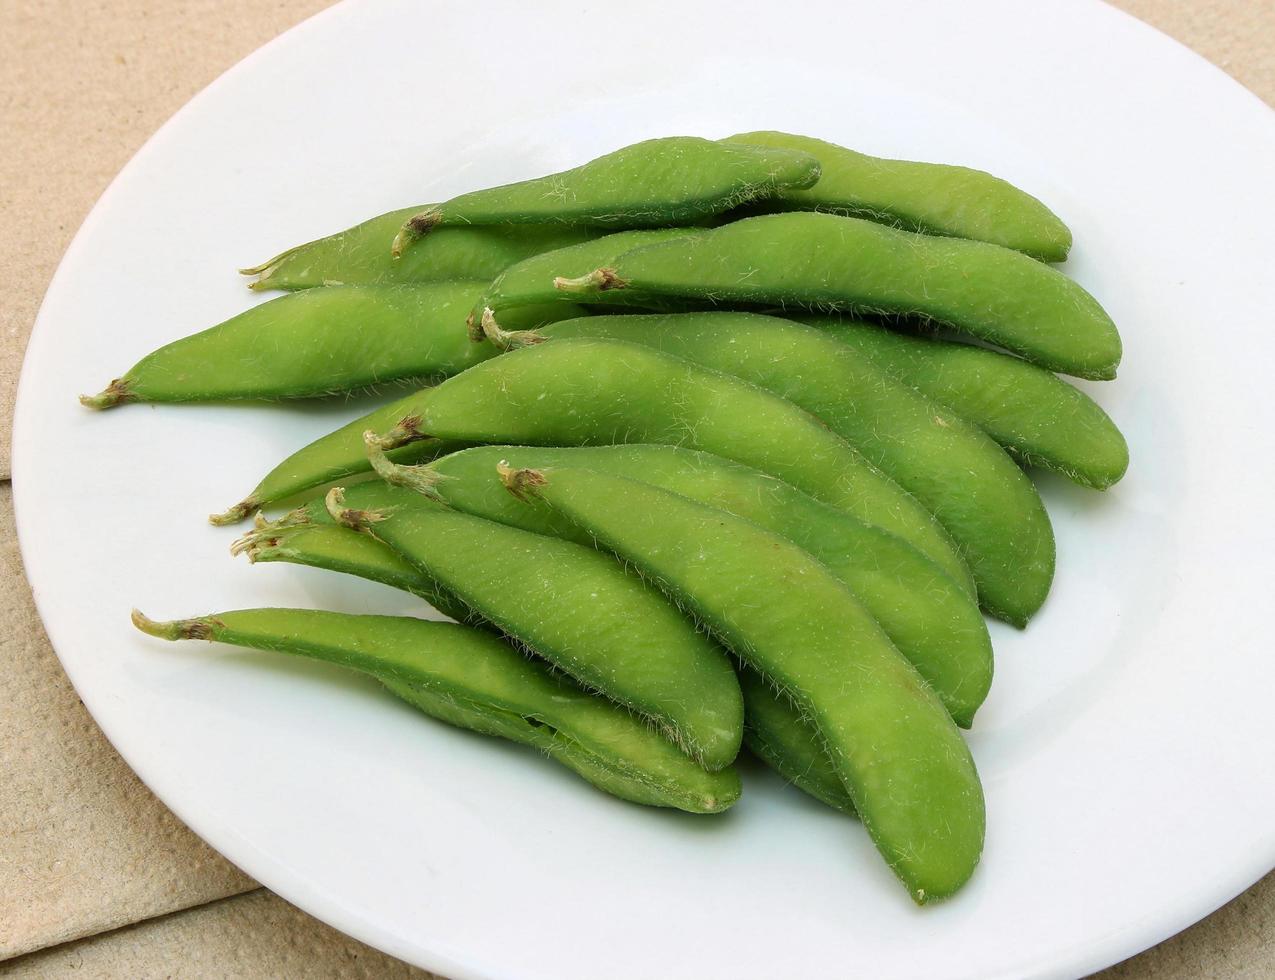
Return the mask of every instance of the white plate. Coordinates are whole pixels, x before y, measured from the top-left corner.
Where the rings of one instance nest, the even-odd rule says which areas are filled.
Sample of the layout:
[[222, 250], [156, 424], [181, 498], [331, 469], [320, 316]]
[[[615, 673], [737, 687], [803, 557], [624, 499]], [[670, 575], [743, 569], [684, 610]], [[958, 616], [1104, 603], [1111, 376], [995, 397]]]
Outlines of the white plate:
[[[1098, 3], [864, 3], [652, 2], [591, 7], [568, 2], [431, 4], [386, 1], [341, 5], [267, 46], [196, 98], [139, 153], [104, 196], [69, 250], [44, 303], [22, 377], [15, 434], [16, 494], [23, 555], [48, 632], [84, 702], [129, 763], [180, 818], [247, 872], [311, 913], [379, 948], [453, 977], [1014, 977], [1078, 975], [1139, 951], [1214, 909], [1275, 865], [1275, 662], [1269, 647], [1272, 455], [1270, 259], [1275, 252], [1275, 126], [1269, 110], [1214, 68], [1139, 23]], [[1127, 480], [1104, 495], [1041, 479], [1059, 538], [1059, 579], [1045, 610], [1025, 634], [997, 627], [998, 680], [970, 739], [989, 794], [988, 849], [975, 879], [954, 901], [920, 911], [891, 879], [859, 828], [752, 770], [740, 805], [723, 819], [695, 818], [615, 803], [534, 754], [427, 722], [357, 678], [291, 660], [149, 640], [127, 624], [131, 605], [164, 618], [267, 603], [408, 613], [415, 604], [386, 590], [314, 571], [233, 563], [225, 552], [234, 532], [209, 528], [202, 517], [235, 501], [285, 453], [356, 413], [356, 407], [135, 407], [94, 415], [75, 403], [155, 346], [235, 313], [251, 301], [232, 269], [382, 210], [568, 166], [623, 143], [664, 133], [720, 134], [760, 127], [805, 131], [877, 153], [975, 164], [1036, 191], [1071, 223], [1078, 245], [1066, 269], [1103, 301], [1125, 333], [1126, 359], [1117, 383], [1089, 386], [1127, 431], [1134, 460]]]

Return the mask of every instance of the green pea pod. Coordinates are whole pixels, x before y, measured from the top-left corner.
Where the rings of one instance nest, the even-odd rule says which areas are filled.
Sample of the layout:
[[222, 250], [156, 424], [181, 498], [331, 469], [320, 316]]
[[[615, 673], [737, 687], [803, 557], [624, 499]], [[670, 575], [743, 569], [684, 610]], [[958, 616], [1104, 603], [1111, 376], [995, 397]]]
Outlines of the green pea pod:
[[[377, 582], [421, 596], [447, 615], [476, 627], [490, 628], [459, 602], [385, 544], [334, 522], [320, 499], [283, 521], [264, 527], [243, 539], [236, 550], [247, 554], [252, 562], [287, 562], [332, 570]], [[788, 781], [813, 797], [849, 813], [854, 809], [812, 727], [801, 718], [795, 707], [745, 664], [739, 664], [738, 675], [744, 702], [745, 718], [744, 740], [750, 749]]]
[[1104, 410], [1083, 392], [1036, 365], [983, 347], [937, 339], [911, 336], [869, 324], [836, 317], [802, 317], [804, 321], [872, 359], [879, 367], [976, 425], [1025, 463], [1055, 471], [1082, 485], [1103, 490], [1120, 481], [1127, 469], [1130, 456], [1125, 438]]
[[232, 555], [247, 554], [250, 561], [281, 561], [339, 572], [375, 581], [418, 596], [444, 614], [462, 623], [473, 623], [473, 612], [451, 593], [380, 541], [337, 524], [328, 512], [322, 496], [272, 522], [267, 522], [259, 515], [255, 529], [236, 541], [231, 548]]
[[593, 546], [589, 535], [546, 505], [515, 501], [491, 475], [502, 461], [516, 468], [533, 461], [552, 466], [578, 466], [646, 482], [727, 512], [784, 537], [811, 553], [861, 599], [896, 645], [934, 689], [959, 725], [969, 727], [990, 686], [993, 670], [992, 650], [986, 627], [971, 597], [933, 562], [898, 537], [817, 500], [774, 477], [707, 453], [660, 444], [584, 447], [480, 446], [451, 454], [423, 467], [401, 467], [382, 459], [373, 461], [383, 478], [430, 494], [460, 511], [541, 534]]
[[376, 536], [467, 607], [583, 683], [655, 721], [682, 748], [711, 770], [720, 769], [736, 757], [742, 735], [742, 701], [732, 668], [724, 652], [634, 574], [591, 548], [549, 538], [456, 512], [413, 491], [371, 481], [331, 493], [329, 506], [339, 521]]
[[786, 695], [774, 689], [769, 681], [754, 669], [744, 666], [738, 673], [746, 707], [744, 741], [749, 750], [794, 786], [823, 803], [850, 815], [856, 814], [853, 803], [814, 727], [804, 721]]
[[972, 757], [956, 726], [931, 689], [894, 647], [864, 607], [820, 562], [792, 543], [736, 517], [653, 486], [583, 468], [505, 470], [501, 476], [516, 496], [539, 497], [593, 535], [694, 614], [737, 654], [781, 688], [813, 724], [875, 845], [918, 904], [951, 896], [971, 876], [982, 850], [985, 828], [984, 797]]
[[[470, 338], [478, 343], [485, 339], [483, 324], [486, 320], [490, 329], [511, 329], [510, 321], [523, 306], [538, 309], [562, 300], [562, 293], [554, 285], [557, 278], [583, 276], [595, 269], [613, 264], [623, 254], [636, 247], [667, 241], [697, 233], [693, 229], [673, 228], [669, 229], [647, 229], [619, 232], [574, 245], [532, 256], [504, 270], [488, 287], [470, 312], [468, 320]], [[601, 291], [593, 298], [601, 305], [659, 307], [664, 304], [659, 297], [639, 296], [630, 290]]]
[[406, 220], [393, 244], [393, 254], [401, 254], [409, 246], [439, 226], [544, 223], [615, 229], [690, 224], [789, 187], [809, 187], [819, 179], [819, 162], [806, 152], [735, 145], [692, 137], [668, 137], [635, 143], [567, 171], [539, 178], [468, 193], [427, 209]]
[[506, 346], [570, 337], [596, 337], [639, 343], [737, 377], [782, 396], [819, 418], [930, 510], [953, 538], [973, 576], [980, 602], [993, 615], [1021, 627], [1039, 609], [1049, 591], [1054, 569], [1055, 550], [1051, 524], [1035, 487], [1000, 447], [980, 430], [891, 377], [858, 352], [815, 329], [785, 320], [755, 314], [720, 312], [654, 316], [594, 316], [556, 323], [529, 334], [498, 334], [493, 339]]
[[574, 244], [598, 234], [590, 229], [561, 226], [519, 226], [453, 227], [442, 229], [397, 261], [389, 252], [389, 246], [403, 223], [431, 205], [423, 205], [382, 214], [346, 230], [289, 249], [259, 265], [239, 270], [242, 274], [259, 277], [248, 285], [252, 290], [298, 290], [335, 285], [392, 285], [467, 279], [490, 280], [507, 267], [530, 256]]
[[944, 530], [920, 504], [819, 421], [787, 401], [743, 382], [644, 347], [617, 341], [571, 338], [511, 352], [369, 414], [298, 451], [270, 472], [250, 495], [216, 521], [231, 520], [300, 491], [370, 468], [362, 433], [395, 431], [391, 442], [422, 436], [469, 441], [554, 445], [654, 442], [700, 448], [768, 472], [864, 520], [901, 536], [959, 579], [969, 575]]
[[739, 776], [732, 768], [709, 774], [624, 709], [589, 694], [540, 663], [532, 661], [488, 633], [461, 626], [400, 617], [355, 615], [298, 609], [250, 609], [164, 623], [152, 621], [134, 611], [133, 623], [144, 632], [168, 640], [199, 639], [298, 655], [343, 666], [375, 677], [394, 693], [429, 715], [454, 725], [533, 746], [608, 793], [630, 801], [700, 813], [720, 812], [734, 803], [740, 794]]
[[917, 232], [983, 241], [1013, 249], [1046, 261], [1057, 262], [1065, 260], [1073, 240], [1068, 227], [1039, 200], [1002, 179], [985, 172], [965, 167], [873, 157], [815, 138], [773, 131], [758, 131], [728, 137], [728, 142], [805, 151], [820, 159], [821, 177], [813, 187], [783, 189], [769, 204], [775, 210], [814, 210], [867, 219]]
[[1116, 327], [1092, 295], [1057, 270], [1010, 249], [981, 242], [918, 235], [856, 218], [806, 212], [765, 215], [740, 220], [681, 239], [636, 248], [609, 266], [575, 279], [561, 278], [556, 284], [565, 297], [585, 304], [607, 290], [636, 289], [638, 297], [654, 294], [682, 301], [760, 305], [917, 316], [941, 323], [1012, 351], [1051, 370], [1094, 379], [1113, 379], [1122, 352]]
[[[393, 381], [433, 382], [457, 373], [497, 353], [490, 344], [470, 344], [464, 334], [465, 315], [486, 284], [478, 279], [411, 286], [337, 286], [309, 290], [260, 304], [218, 325], [169, 344], [148, 355], [99, 394], [79, 399], [88, 407], [102, 409], [129, 402], [182, 402], [309, 397], [347, 392]], [[530, 326], [563, 318], [567, 311], [552, 304], [511, 310], [510, 317]]]

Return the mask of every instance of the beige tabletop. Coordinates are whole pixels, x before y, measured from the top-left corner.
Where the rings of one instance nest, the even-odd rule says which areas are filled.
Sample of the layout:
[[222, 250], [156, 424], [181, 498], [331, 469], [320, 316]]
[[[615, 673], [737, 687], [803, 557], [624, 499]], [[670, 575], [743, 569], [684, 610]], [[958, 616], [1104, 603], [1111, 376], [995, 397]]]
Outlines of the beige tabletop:
[[[329, 4], [327, 0], [0, 0], [0, 278], [6, 293], [0, 308], [0, 962], [0, 976], [9, 977], [423, 977], [428, 976], [324, 926], [260, 887], [197, 839], [147, 791], [97, 730], [58, 664], [34, 610], [15, 541], [9, 474], [9, 433], [15, 384], [27, 336], [50, 277], [71, 236], [108, 182], [150, 134], [205, 84], [271, 37]], [[1113, 968], [1102, 976], [1126, 978], [1275, 978], [1275, 874], [1213, 915], [1162, 945]], [[1122, 0], [1117, 4], [1200, 52], [1269, 102], [1275, 103], [1275, 0]]]

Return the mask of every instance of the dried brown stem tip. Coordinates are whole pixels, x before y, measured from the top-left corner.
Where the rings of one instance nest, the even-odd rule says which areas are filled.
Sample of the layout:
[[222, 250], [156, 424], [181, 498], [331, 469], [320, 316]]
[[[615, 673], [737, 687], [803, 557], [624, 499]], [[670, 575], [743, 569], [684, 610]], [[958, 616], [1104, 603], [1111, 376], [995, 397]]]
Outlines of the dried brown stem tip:
[[131, 393], [129, 381], [122, 379], [115, 379], [99, 394], [90, 396], [86, 395], [79, 396], [80, 403], [86, 407], [96, 410], [108, 409], [135, 400], [135, 396]]
[[241, 522], [260, 507], [261, 503], [256, 497], [250, 496], [221, 514], [214, 514], [209, 516], [209, 522], [216, 526], [224, 526]]
[[378, 438], [379, 448], [387, 452], [407, 444], [428, 438], [427, 434], [420, 430], [422, 419], [418, 414], [402, 418], [396, 426]]
[[500, 460], [497, 465], [497, 472], [503, 484], [508, 491], [519, 500], [527, 501], [536, 495], [536, 489], [547, 484], [547, 479], [542, 471], [527, 468], [515, 469], [506, 460]]
[[534, 330], [526, 330], [508, 331], [502, 328], [498, 323], [491, 308], [486, 308], [483, 313], [481, 324], [482, 334], [496, 346], [506, 351], [541, 343], [548, 339], [542, 334]]
[[555, 277], [553, 284], [556, 289], [567, 292], [599, 292], [614, 289], [622, 289], [628, 287], [628, 282], [619, 277], [615, 269], [607, 268], [599, 268], [583, 276], [573, 278], [565, 277]]
[[255, 561], [255, 551], [264, 546], [275, 546], [279, 544], [280, 538], [287, 530], [312, 524], [310, 515], [306, 507], [299, 507], [272, 521], [267, 521], [259, 510], [255, 516], [253, 529], [231, 543], [230, 552], [233, 557], [246, 553], [250, 561]]
[[441, 212], [436, 208], [430, 208], [415, 215], [404, 223], [395, 237], [391, 246], [391, 253], [394, 258], [399, 258], [407, 247], [426, 235], [430, 230], [441, 222], [442, 218]]
[[386, 519], [389, 515], [386, 512], [348, 508], [344, 506], [344, 488], [334, 486], [325, 497], [325, 505], [329, 513], [338, 524], [359, 531], [369, 531], [373, 525]]
[[[484, 335], [480, 324], [475, 318], [473, 311], [466, 316], [466, 329], [470, 340], [475, 343], [480, 343], [484, 341]], [[484, 308], [484, 314], [489, 311], [489, 308]]]
[[213, 636], [213, 628], [211, 623], [204, 619], [194, 619], [159, 622], [150, 619], [135, 608], [131, 613], [131, 619], [134, 626], [141, 631], [149, 635], [168, 640], [193, 639], [211, 640]]
[[388, 483], [410, 489], [432, 499], [442, 500], [435, 486], [446, 477], [425, 466], [410, 466], [397, 464], [389, 460], [382, 446], [383, 440], [374, 430], [366, 430], [364, 434], [364, 441], [369, 460], [375, 473]]

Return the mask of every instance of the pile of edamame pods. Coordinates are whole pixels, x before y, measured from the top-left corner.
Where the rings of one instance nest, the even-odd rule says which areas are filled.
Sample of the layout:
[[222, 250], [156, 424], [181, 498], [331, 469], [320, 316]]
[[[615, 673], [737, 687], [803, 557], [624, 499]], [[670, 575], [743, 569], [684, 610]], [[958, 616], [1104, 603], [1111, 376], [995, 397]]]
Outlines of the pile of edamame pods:
[[1098, 404], [1054, 374], [1113, 379], [1122, 349], [1115, 326], [1095, 299], [1051, 264], [1067, 257], [1071, 232], [1041, 202], [1003, 180], [969, 168], [873, 158], [814, 138], [756, 131], [718, 141], [680, 136], [642, 142], [557, 174], [383, 215], [250, 268], [254, 289], [289, 293], [149, 354], [85, 405], [315, 397], [410, 382], [414, 390], [291, 454], [214, 523], [257, 522], [232, 548], [257, 562], [293, 562], [362, 577], [417, 594], [457, 623], [291, 609], [248, 609], [159, 624], [135, 612], [137, 627], [166, 639], [197, 638], [308, 656], [368, 673], [430, 716], [537, 747], [606, 792], [636, 802], [711, 814], [732, 806], [742, 791], [733, 763], [743, 744], [798, 788], [858, 819], [917, 903], [949, 897], [972, 875], [984, 843], [984, 793], [963, 736], [992, 683], [992, 649], [982, 612], [1022, 628], [1047, 598], [1056, 559], [1050, 521], [1024, 466], [1046, 467], [1096, 490], [1114, 485], [1128, 466], [1126, 441]]

